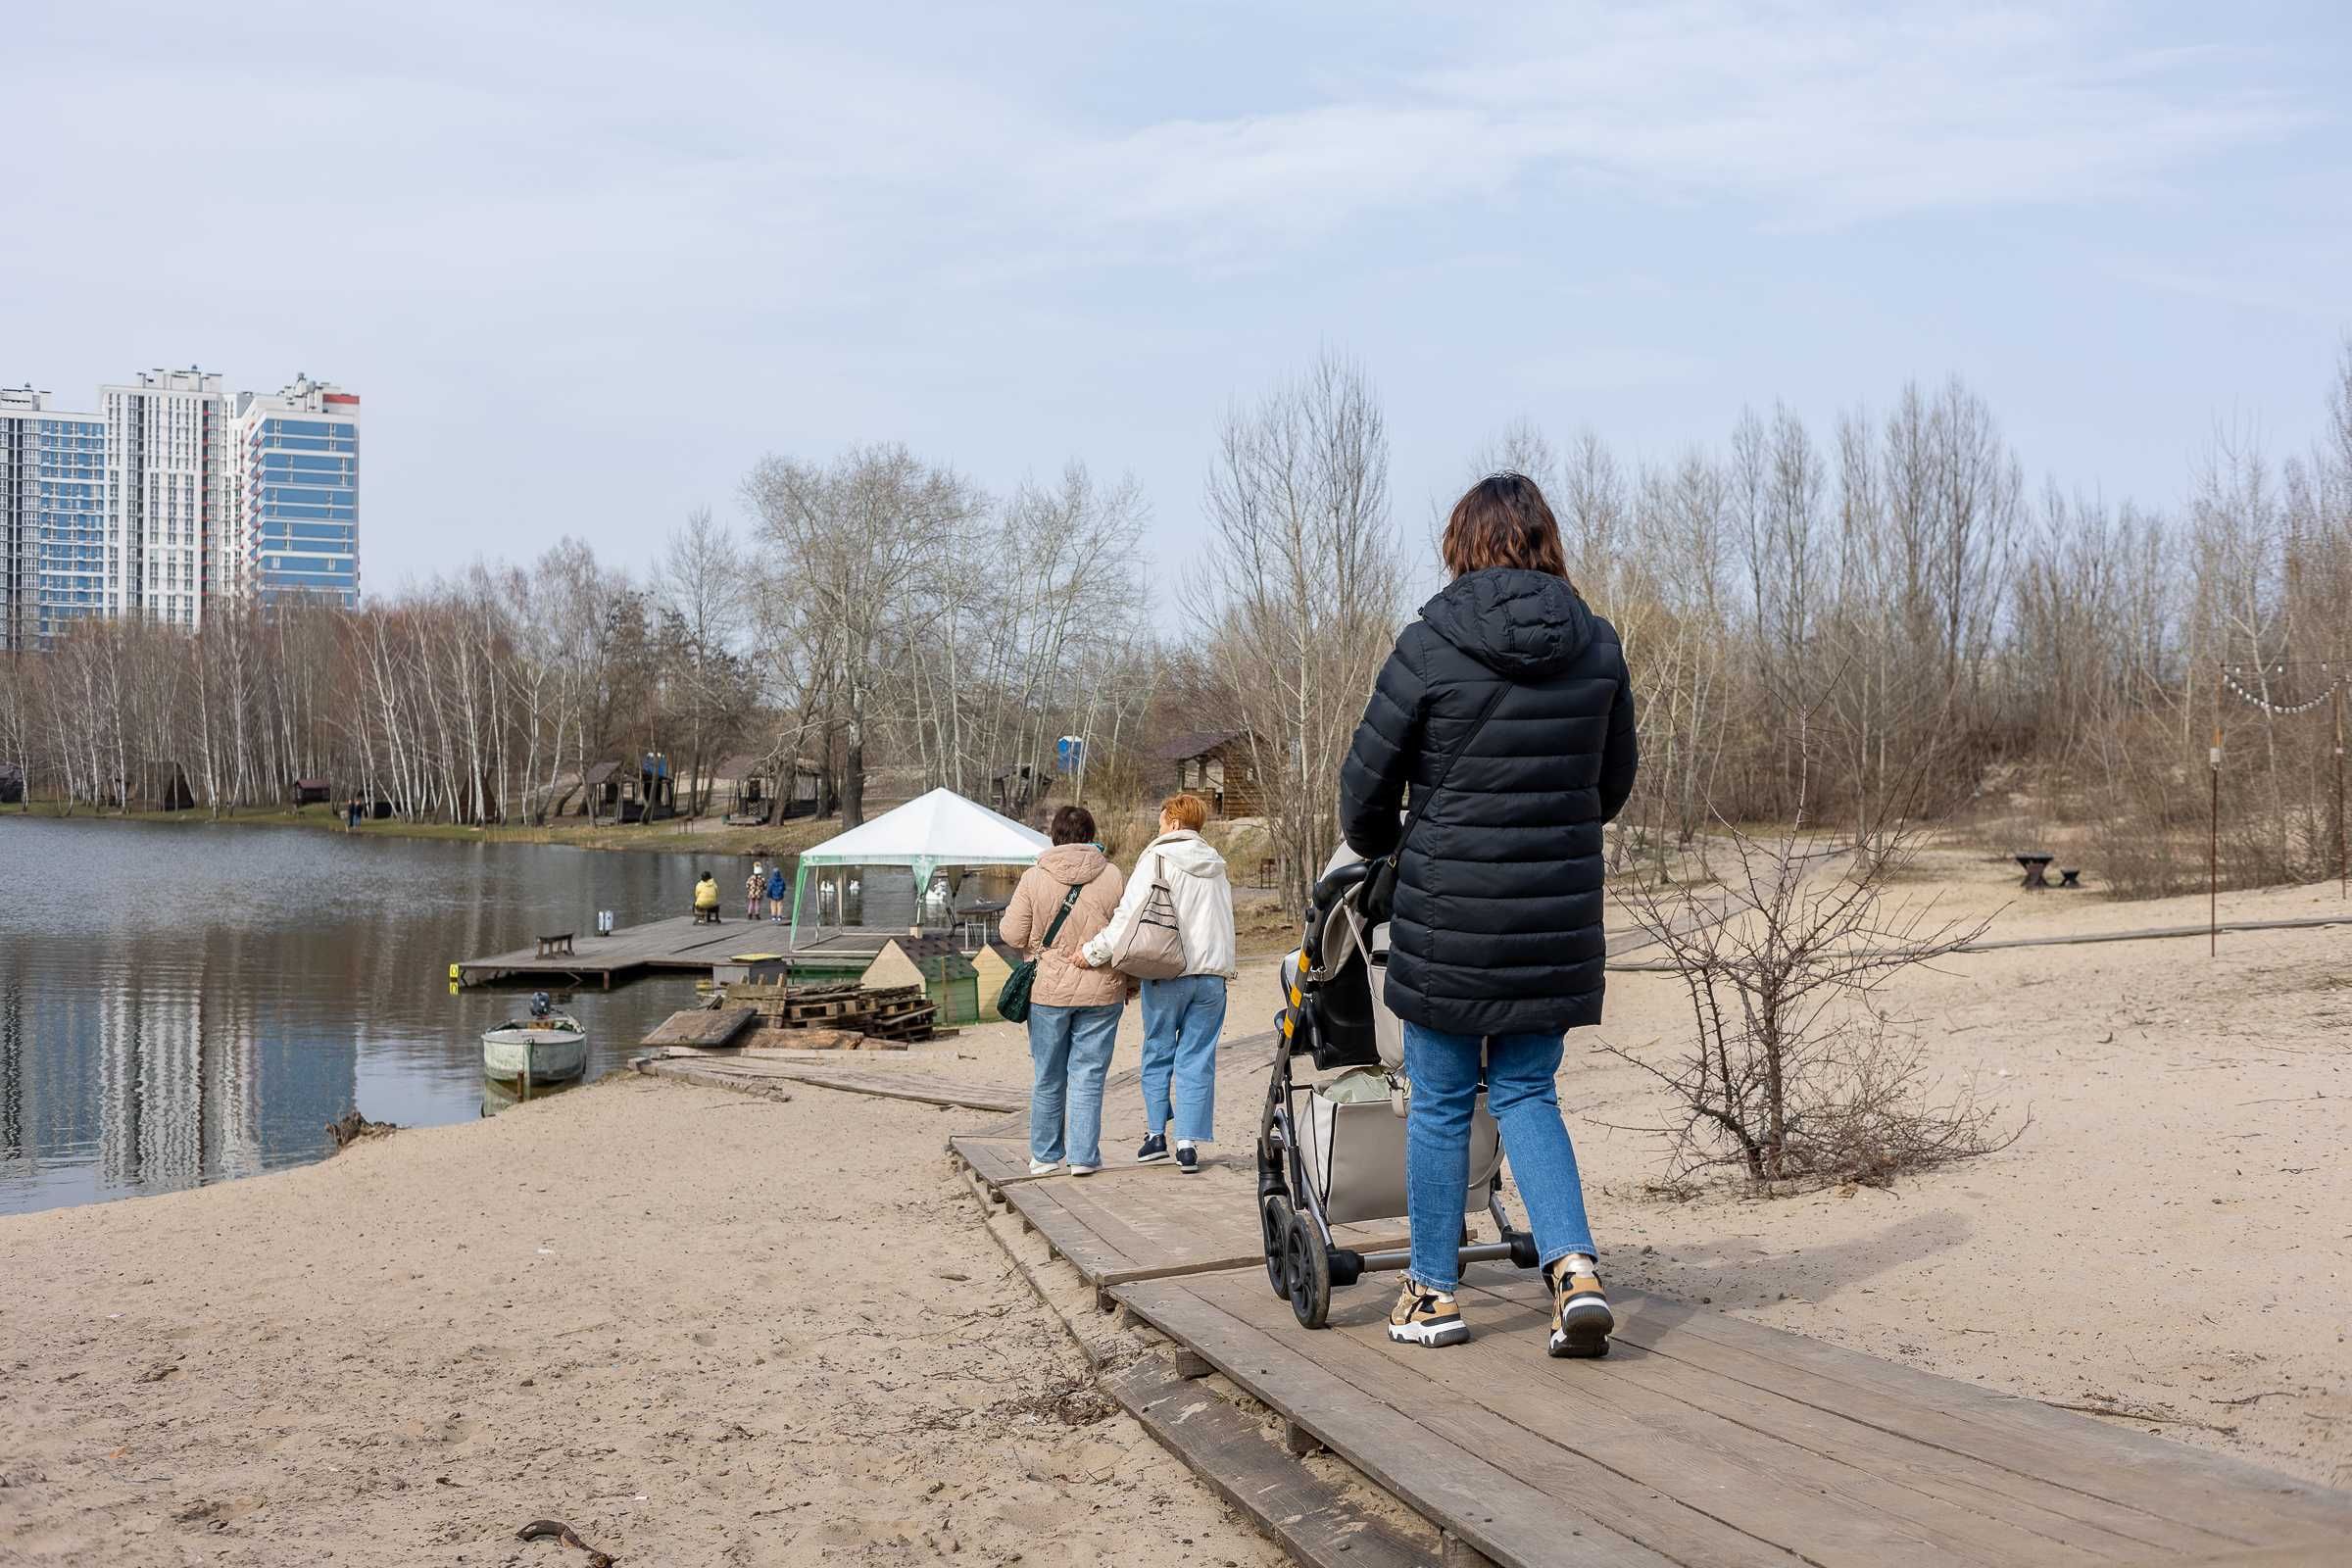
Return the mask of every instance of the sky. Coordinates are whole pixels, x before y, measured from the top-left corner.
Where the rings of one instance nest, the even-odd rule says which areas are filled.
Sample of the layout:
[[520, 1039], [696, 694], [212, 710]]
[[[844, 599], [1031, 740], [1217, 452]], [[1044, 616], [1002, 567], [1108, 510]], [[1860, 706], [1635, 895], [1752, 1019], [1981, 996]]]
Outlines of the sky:
[[2034, 482], [2171, 508], [2218, 430], [2289, 454], [2312, 441], [2352, 307], [2352, 9], [2338, 4], [1838, 4], [1779, 0], [1497, 7], [1199, 0], [1146, 6], [413, 0], [398, 7], [13, 0], [0, 68], [8, 173], [0, 182], [0, 383], [47, 388], [69, 409], [143, 367], [202, 365], [240, 389], [271, 390], [305, 371], [363, 396], [362, 573], [374, 593], [486, 557], [527, 560], [568, 533], [636, 565], [697, 506], [742, 523], [741, 477], [766, 453], [824, 460], [858, 442], [899, 441], [1000, 491], [1081, 458], [1102, 478], [1132, 472], [1151, 504], [1153, 566], [1173, 569], [1195, 545], [1218, 419], [1330, 347], [1360, 362], [1388, 412], [1395, 514], [1415, 547], [1482, 446], [1517, 418], [1561, 439], [1591, 425], [1629, 463], [1669, 461], [1780, 399], [1815, 422], [1957, 372], [1989, 401]]

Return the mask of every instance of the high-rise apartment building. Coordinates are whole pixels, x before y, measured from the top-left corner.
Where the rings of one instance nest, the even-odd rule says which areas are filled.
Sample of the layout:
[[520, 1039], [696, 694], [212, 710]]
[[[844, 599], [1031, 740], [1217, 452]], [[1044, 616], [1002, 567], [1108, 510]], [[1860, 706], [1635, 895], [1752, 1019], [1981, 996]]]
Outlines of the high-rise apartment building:
[[360, 399], [338, 387], [300, 376], [276, 395], [239, 394], [234, 424], [231, 517], [223, 554], [224, 591], [271, 602], [292, 592], [330, 595], [347, 608], [357, 604], [359, 590], [357, 549]]
[[41, 648], [80, 614], [134, 615], [190, 629], [200, 627], [209, 604], [249, 596], [270, 604], [295, 593], [329, 595], [347, 608], [358, 600], [358, 396], [303, 375], [275, 394], [230, 393], [218, 375], [191, 369], [156, 369], [101, 388], [95, 416], [53, 412], [43, 391], [0, 388], [0, 649]]
[[228, 402], [220, 376], [194, 369], [142, 371], [134, 382], [101, 387], [100, 402], [106, 428], [108, 531], [112, 570], [107, 610], [192, 629], [200, 625], [206, 598], [223, 592], [218, 554], [228, 514]]
[[72, 617], [105, 611], [108, 568], [104, 421], [98, 416], [51, 410], [47, 394], [29, 388], [0, 388], [0, 650], [15, 651], [43, 647]]

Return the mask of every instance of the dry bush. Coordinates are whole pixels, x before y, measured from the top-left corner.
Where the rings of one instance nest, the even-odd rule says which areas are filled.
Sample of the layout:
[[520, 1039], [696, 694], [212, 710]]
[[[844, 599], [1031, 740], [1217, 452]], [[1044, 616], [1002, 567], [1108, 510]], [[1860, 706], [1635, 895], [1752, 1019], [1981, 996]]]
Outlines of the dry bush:
[[1847, 848], [1806, 838], [1793, 826], [1769, 841], [1734, 831], [1725, 893], [1655, 884], [1620, 889], [1620, 903], [1665, 952], [1690, 1002], [1696, 1035], [1681, 1056], [1664, 1067], [1612, 1046], [1602, 1048], [1655, 1076], [1673, 1096], [1675, 1119], [1658, 1129], [1673, 1140], [1668, 1181], [1680, 1187], [1720, 1168], [1736, 1170], [1758, 1193], [1782, 1193], [1847, 1181], [1877, 1185], [2007, 1146], [2024, 1128], [2004, 1129], [1969, 1089], [1947, 1090], [1934, 1081], [1917, 1039], [1886, 1012], [1881, 992], [1900, 972], [1949, 955], [1982, 936], [1989, 921], [1939, 920], [1933, 900], [1890, 900], [1887, 883], [1911, 856], [1908, 836], [1896, 832], [1858, 864]]

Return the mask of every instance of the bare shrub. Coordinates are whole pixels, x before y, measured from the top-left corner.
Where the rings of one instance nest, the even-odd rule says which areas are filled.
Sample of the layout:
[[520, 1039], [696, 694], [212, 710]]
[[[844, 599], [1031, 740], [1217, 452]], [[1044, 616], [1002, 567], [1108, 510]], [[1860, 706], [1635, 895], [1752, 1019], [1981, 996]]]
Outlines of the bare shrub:
[[1659, 1130], [1673, 1139], [1669, 1182], [1681, 1186], [1712, 1170], [1735, 1169], [1755, 1192], [1781, 1193], [1844, 1182], [1878, 1185], [2004, 1147], [2024, 1128], [2006, 1130], [1969, 1088], [1947, 1089], [1934, 1080], [1917, 1038], [1886, 1011], [1881, 992], [1895, 975], [1951, 954], [1983, 935], [1990, 921], [1938, 919], [1934, 899], [1890, 899], [1887, 885], [1911, 855], [1908, 835], [1893, 832], [1858, 868], [1847, 847], [1813, 840], [1793, 826], [1767, 840], [1732, 829], [1723, 892], [1656, 882], [1620, 889], [1619, 900], [1684, 984], [1696, 1027], [1691, 1045], [1665, 1066], [1614, 1046], [1601, 1048], [1655, 1076], [1672, 1096], [1676, 1116]]

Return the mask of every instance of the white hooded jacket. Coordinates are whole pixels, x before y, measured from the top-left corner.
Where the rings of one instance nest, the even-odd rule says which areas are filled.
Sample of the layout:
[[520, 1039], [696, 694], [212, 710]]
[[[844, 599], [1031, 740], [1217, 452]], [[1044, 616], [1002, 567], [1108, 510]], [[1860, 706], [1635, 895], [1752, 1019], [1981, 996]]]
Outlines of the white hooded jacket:
[[1180, 830], [1159, 836], [1143, 850], [1110, 922], [1082, 948], [1089, 964], [1105, 965], [1149, 898], [1155, 875], [1170, 887], [1186, 959], [1185, 975], [1209, 974], [1234, 978], [1236, 946], [1232, 892], [1224, 858], [1195, 831]]

